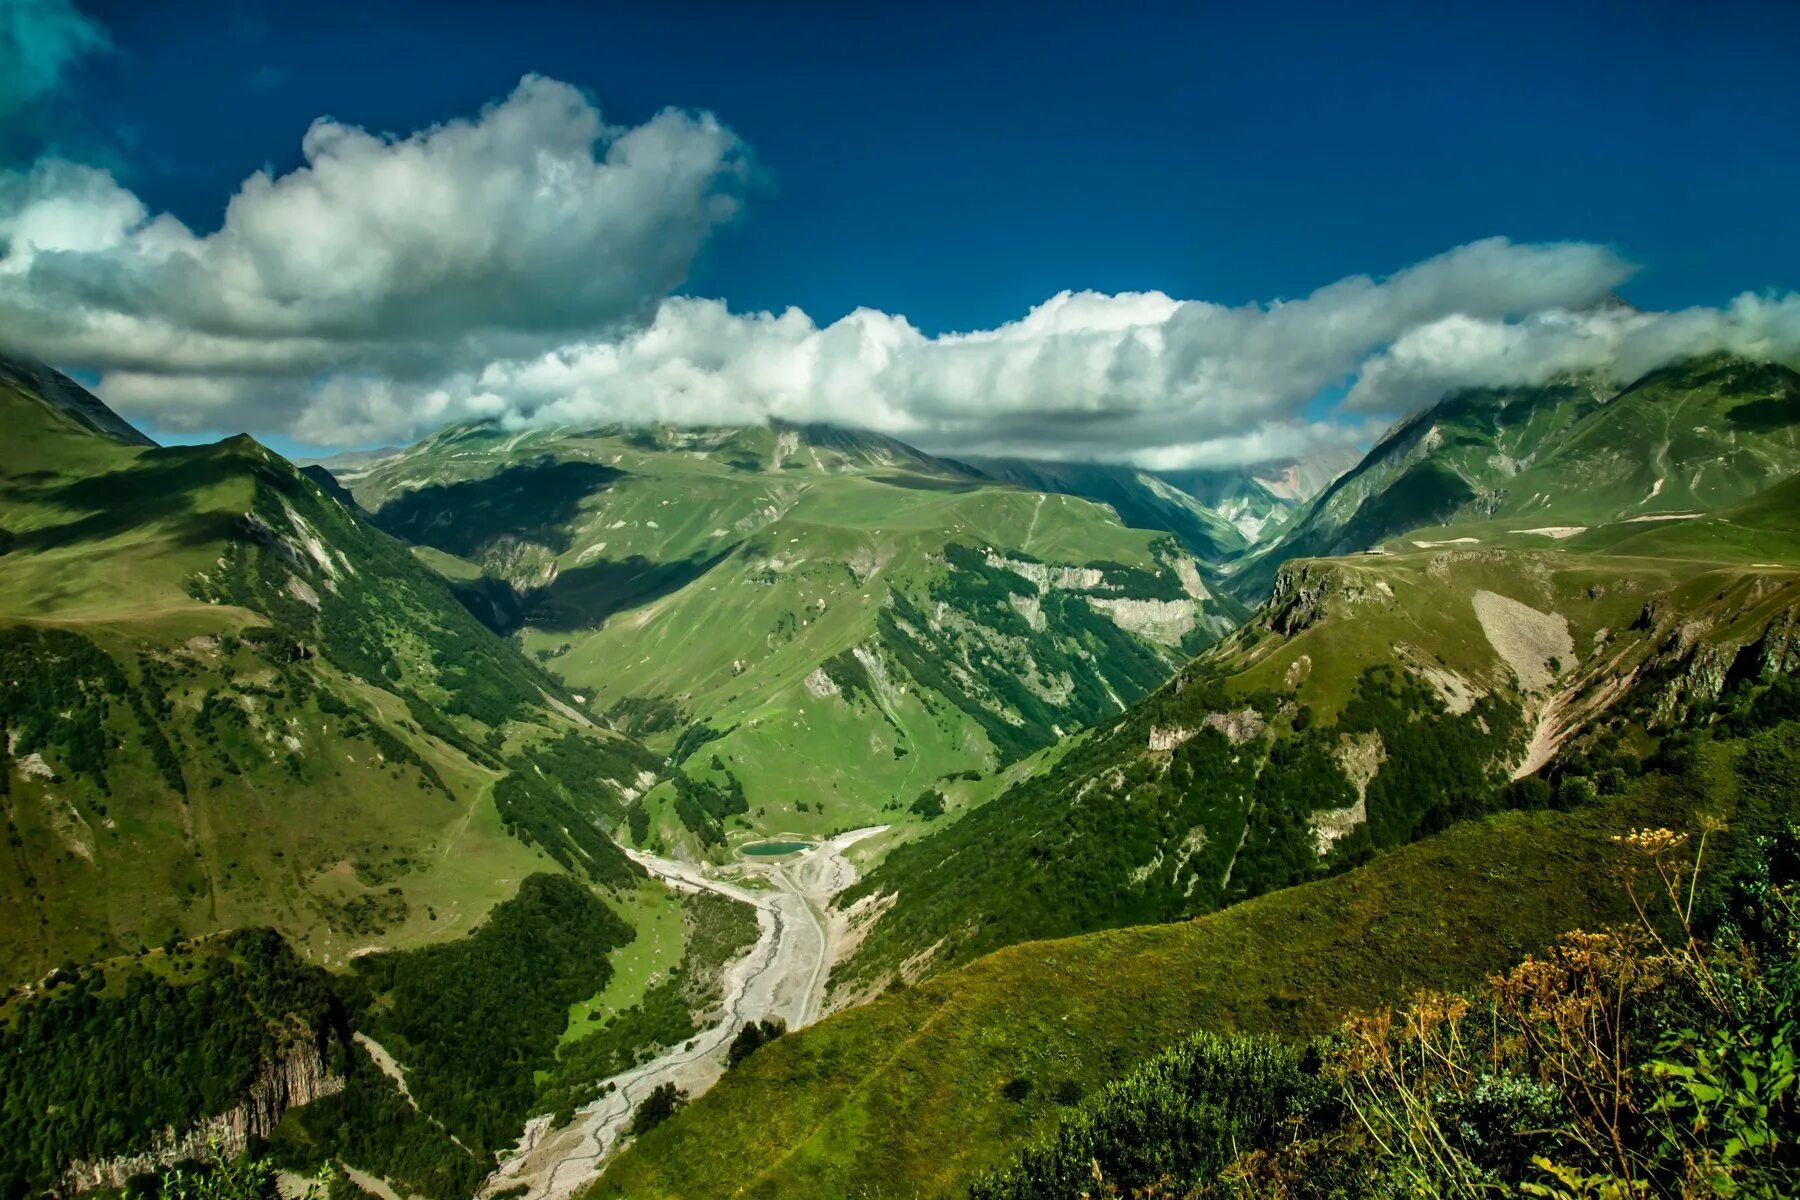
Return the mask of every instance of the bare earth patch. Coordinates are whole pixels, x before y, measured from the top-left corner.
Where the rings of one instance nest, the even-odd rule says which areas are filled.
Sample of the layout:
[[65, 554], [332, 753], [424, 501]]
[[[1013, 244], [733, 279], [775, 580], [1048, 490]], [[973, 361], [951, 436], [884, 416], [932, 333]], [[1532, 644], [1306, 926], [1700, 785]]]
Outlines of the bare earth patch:
[[1535, 692], [1551, 688], [1559, 668], [1552, 664], [1571, 665], [1575, 660], [1575, 651], [1566, 618], [1557, 613], [1545, 613], [1498, 593], [1482, 590], [1475, 593], [1471, 602], [1484, 633], [1496, 652], [1506, 663], [1525, 690]]

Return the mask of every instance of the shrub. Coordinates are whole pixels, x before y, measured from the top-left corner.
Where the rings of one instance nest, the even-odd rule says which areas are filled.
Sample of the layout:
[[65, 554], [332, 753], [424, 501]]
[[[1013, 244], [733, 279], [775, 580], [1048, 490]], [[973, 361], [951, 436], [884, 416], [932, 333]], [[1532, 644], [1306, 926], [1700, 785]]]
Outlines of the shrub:
[[635, 1111], [628, 1131], [633, 1136], [640, 1136], [672, 1117], [686, 1102], [686, 1094], [672, 1083], [665, 1082], [656, 1086]]

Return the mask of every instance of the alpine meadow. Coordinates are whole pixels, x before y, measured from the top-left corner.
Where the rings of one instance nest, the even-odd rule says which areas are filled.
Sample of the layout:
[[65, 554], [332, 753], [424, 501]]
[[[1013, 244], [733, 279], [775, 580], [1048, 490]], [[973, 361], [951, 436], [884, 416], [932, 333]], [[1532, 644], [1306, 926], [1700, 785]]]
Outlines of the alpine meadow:
[[0, 0], [0, 1200], [1417, 1200], [1779, 1200], [1800, 1194], [1800, 234], [1791, 212], [1800, 16], [1787, 5], [1416, 8], [812, 6], [284, 5], [203, 0], [157, 12], [101, 0]]

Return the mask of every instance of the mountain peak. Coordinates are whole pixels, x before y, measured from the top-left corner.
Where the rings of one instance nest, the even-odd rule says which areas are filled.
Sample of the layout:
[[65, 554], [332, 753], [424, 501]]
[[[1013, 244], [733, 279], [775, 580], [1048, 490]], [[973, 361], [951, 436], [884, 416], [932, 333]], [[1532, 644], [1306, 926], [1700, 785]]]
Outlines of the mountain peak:
[[150, 447], [158, 444], [114, 412], [97, 397], [67, 376], [37, 361], [21, 357], [0, 355], [0, 384], [9, 385], [24, 394], [36, 396], [45, 403], [64, 412], [91, 431], [126, 445]]

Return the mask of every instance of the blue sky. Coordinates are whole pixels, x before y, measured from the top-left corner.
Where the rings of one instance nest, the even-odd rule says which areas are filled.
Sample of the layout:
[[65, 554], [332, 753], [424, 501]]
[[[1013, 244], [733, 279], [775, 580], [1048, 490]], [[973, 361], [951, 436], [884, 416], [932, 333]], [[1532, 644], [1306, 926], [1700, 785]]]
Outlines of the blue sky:
[[152, 213], [168, 211], [201, 235], [217, 228], [240, 182], [266, 164], [278, 178], [301, 164], [300, 136], [318, 116], [397, 136], [480, 111], [534, 72], [585, 90], [611, 124], [639, 126], [666, 106], [710, 111], [741, 140], [754, 167], [735, 216], [705, 237], [675, 293], [720, 298], [738, 313], [798, 306], [823, 327], [861, 305], [905, 317], [924, 335], [1000, 327], [1061, 291], [1154, 292], [1230, 306], [1302, 296], [1349, 275], [1383, 276], [1481, 238], [1600, 244], [1639, 268], [1619, 291], [1645, 310], [1724, 304], [1741, 293], [1780, 293], [1799, 281], [1800, 94], [1791, 61], [1800, 43], [1800, 6], [1776, 3], [1416, 5], [1283, 4], [891, 6], [795, 3], [775, 5], [387, 4], [78, 3], [77, 7], [109, 36], [112, 49], [73, 60], [55, 97], [15, 113], [1, 145], [18, 171], [46, 153], [105, 168]]

